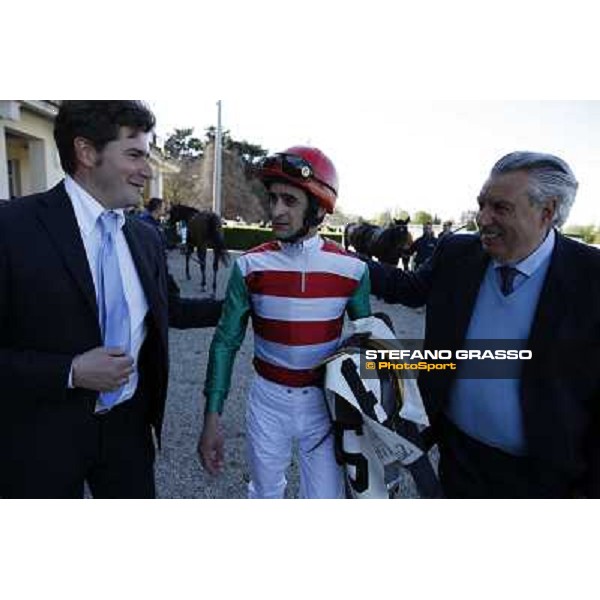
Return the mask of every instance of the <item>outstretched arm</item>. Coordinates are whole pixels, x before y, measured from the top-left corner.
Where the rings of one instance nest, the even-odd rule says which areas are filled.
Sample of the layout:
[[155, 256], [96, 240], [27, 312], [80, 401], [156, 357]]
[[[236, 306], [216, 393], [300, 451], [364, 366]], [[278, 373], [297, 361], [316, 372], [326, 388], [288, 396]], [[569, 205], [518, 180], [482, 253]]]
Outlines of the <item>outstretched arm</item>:
[[204, 424], [198, 445], [198, 450], [202, 464], [210, 474], [217, 474], [223, 468], [223, 440], [220, 428], [220, 414], [229, 391], [234, 360], [244, 338], [250, 311], [249, 297], [246, 285], [238, 265], [234, 264], [228, 286], [222, 314], [210, 347], [208, 368], [204, 389], [206, 399]]
[[377, 297], [389, 303], [399, 303], [411, 307], [419, 307], [426, 303], [432, 284], [435, 271], [438, 267], [439, 257], [436, 249], [431, 259], [422, 265], [417, 272], [409, 272], [368, 259], [366, 260], [369, 270], [371, 286], [371, 292]]
[[370, 316], [371, 315], [370, 296], [371, 291], [370, 286], [369, 268], [365, 268], [364, 273], [360, 281], [358, 286], [351, 297], [347, 307], [347, 313], [349, 318], [353, 320]]
[[178, 288], [171, 274], [167, 272], [168, 304], [169, 313], [168, 311], [169, 327], [180, 329], [211, 327], [216, 326], [221, 315], [223, 305], [223, 301], [207, 298], [181, 298]]

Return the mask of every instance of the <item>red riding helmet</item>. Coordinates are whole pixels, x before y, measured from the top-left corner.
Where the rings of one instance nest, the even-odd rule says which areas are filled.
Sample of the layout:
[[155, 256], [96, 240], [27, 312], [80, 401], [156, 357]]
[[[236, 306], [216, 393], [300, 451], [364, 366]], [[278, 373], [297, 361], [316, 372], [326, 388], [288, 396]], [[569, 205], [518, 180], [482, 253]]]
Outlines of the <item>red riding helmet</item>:
[[320, 205], [329, 213], [333, 213], [338, 192], [338, 179], [336, 170], [332, 162], [323, 152], [316, 148], [304, 146], [295, 146], [276, 154], [266, 157], [259, 163], [257, 175], [264, 183], [275, 180], [283, 180], [302, 189], [315, 197]]

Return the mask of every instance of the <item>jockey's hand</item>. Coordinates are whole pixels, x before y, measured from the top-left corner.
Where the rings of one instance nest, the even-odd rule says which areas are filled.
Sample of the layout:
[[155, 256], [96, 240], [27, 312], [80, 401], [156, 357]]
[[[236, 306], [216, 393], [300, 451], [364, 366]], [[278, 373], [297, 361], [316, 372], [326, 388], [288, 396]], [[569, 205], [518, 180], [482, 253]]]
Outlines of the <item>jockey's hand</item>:
[[218, 413], [207, 413], [205, 416], [203, 429], [199, 439], [197, 449], [202, 466], [212, 475], [218, 475], [222, 469], [224, 464], [224, 441], [220, 424], [220, 417]]
[[75, 357], [72, 363], [72, 387], [83, 388], [100, 392], [106, 392], [115, 390], [126, 384], [134, 369], [134, 362], [131, 356], [127, 355], [124, 350], [119, 348], [98, 347]]

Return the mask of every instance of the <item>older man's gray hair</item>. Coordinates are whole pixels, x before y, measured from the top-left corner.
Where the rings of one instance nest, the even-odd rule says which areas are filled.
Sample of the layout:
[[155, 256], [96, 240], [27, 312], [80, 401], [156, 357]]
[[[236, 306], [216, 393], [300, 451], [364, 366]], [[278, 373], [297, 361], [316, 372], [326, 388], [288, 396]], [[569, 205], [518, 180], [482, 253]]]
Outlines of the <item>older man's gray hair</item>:
[[517, 151], [506, 155], [497, 162], [492, 169], [491, 177], [509, 172], [521, 170], [527, 171], [530, 176], [529, 196], [532, 203], [542, 206], [548, 199], [556, 199], [557, 205], [552, 224], [559, 227], [563, 225], [567, 219], [577, 191], [578, 183], [569, 165], [563, 160], [556, 156], [550, 154], [524, 151]]

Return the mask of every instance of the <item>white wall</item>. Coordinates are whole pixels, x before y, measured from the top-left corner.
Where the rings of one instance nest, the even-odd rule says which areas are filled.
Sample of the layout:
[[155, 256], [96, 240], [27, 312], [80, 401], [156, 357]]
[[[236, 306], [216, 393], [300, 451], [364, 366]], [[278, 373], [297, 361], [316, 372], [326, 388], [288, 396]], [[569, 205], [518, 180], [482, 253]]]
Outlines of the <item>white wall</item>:
[[64, 175], [59, 160], [53, 137], [53, 118], [30, 111], [25, 105], [20, 104], [19, 110], [13, 110], [17, 101], [11, 101], [7, 104], [12, 110], [0, 111], [0, 115], [6, 118], [0, 118], [0, 197], [8, 197], [8, 185], [6, 133], [22, 138], [23, 143], [27, 145], [26, 156], [21, 157], [22, 193], [27, 194], [42, 191], [56, 184]]

